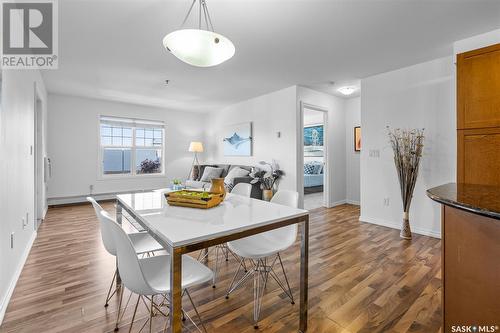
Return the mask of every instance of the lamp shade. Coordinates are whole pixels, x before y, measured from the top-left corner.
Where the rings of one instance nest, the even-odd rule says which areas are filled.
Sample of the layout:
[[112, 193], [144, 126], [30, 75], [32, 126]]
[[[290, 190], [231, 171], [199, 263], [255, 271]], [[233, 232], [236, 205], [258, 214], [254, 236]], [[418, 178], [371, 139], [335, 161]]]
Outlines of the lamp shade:
[[191, 142], [189, 146], [188, 152], [194, 152], [198, 153], [203, 152], [203, 146], [202, 142]]
[[235, 52], [235, 48], [232, 42], [227, 38], [212, 31], [196, 29], [182, 29], [170, 33], [164, 37], [163, 41], [164, 47], [180, 60], [191, 65], [199, 67], [208, 67], [215, 66], [231, 58]]

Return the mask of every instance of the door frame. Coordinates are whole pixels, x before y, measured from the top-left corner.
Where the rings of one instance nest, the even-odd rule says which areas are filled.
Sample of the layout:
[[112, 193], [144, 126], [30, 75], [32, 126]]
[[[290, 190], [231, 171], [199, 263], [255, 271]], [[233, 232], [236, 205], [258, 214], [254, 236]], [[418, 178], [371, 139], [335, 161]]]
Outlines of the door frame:
[[45, 158], [44, 153], [44, 139], [45, 135], [44, 116], [44, 111], [42, 93], [40, 92], [36, 82], [34, 82], [33, 113], [33, 144], [32, 148], [34, 180], [34, 205], [33, 224], [35, 231], [38, 229], [44, 218], [46, 207], [46, 196], [44, 195], [46, 187]]
[[324, 149], [324, 154], [323, 158], [324, 162], [324, 174], [323, 207], [330, 208], [330, 183], [329, 156], [329, 149], [328, 116], [329, 112], [328, 108], [300, 101], [300, 107], [298, 125], [298, 129], [297, 165], [297, 182], [299, 197], [299, 205], [302, 209], [304, 206], [304, 130], [304, 109], [309, 109], [314, 111], [323, 112], [323, 123], [324, 129], [323, 133]]

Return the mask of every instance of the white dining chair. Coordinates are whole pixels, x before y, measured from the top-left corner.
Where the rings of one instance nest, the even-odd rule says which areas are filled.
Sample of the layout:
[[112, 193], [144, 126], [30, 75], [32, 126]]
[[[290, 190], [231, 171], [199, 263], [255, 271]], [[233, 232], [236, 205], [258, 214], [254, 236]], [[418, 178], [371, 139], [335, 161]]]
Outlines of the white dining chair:
[[[298, 229], [297, 224], [284, 227], [227, 243], [229, 250], [242, 258], [239, 266], [231, 282], [226, 295], [226, 300], [231, 293], [239, 287], [253, 275], [254, 285], [254, 328], [258, 329], [258, 324], [262, 301], [269, 276], [273, 278], [290, 299], [292, 304], [294, 304], [294, 299], [281, 258], [280, 253], [293, 245], [297, 237]], [[297, 208], [299, 195], [294, 191], [287, 191], [283, 190], [277, 192], [271, 200], [272, 203], [284, 205]], [[248, 259], [254, 264], [253, 268], [244, 273], [242, 277], [235, 283], [236, 279], [242, 268], [245, 269], [244, 263], [244, 259]], [[274, 267], [278, 261], [280, 265], [285, 279], [286, 287], [276, 273]]]
[[[214, 275], [212, 285], [214, 289], [216, 286], [216, 279], [217, 279], [220, 257], [222, 254], [227, 262], [228, 261], [230, 252], [228, 248], [226, 242], [215, 246], [214, 248], [207, 251], [201, 251], [198, 257], [198, 261], [203, 261], [208, 258], [209, 252], [215, 251], [215, 260]], [[252, 188], [252, 185], [248, 183], [237, 183], [233, 188], [230, 193], [238, 195], [245, 197], [250, 197]], [[241, 259], [235, 258], [239, 261]], [[245, 270], [246, 272], [246, 265]], [[245, 265], [245, 263], [242, 264]]]
[[[129, 233], [129, 236], [135, 249], [136, 255], [152, 255], [156, 251], [163, 250], [163, 247], [148, 234], [144, 232]], [[97, 217], [100, 223], [101, 238], [104, 246], [108, 253], [116, 257], [116, 248], [114, 240], [111, 233], [107, 227], [106, 223], [102, 220], [101, 212], [105, 212], [105, 211], [94, 198], [90, 197], [85, 198], [91, 203], [95, 211]], [[109, 302], [114, 295], [118, 293], [120, 294], [118, 313], [115, 330], [117, 330], [120, 318], [120, 314], [123, 295], [123, 292], [120, 292], [120, 286], [116, 285], [115, 289], [112, 291], [118, 272], [118, 268], [116, 268], [110, 285], [108, 291], [104, 307], [108, 307]]]
[[252, 188], [252, 185], [248, 183], [237, 183], [233, 188], [230, 193], [240, 195], [246, 197], [250, 197]]
[[[129, 331], [131, 333], [140, 300], [146, 305], [149, 313], [149, 317], [140, 330], [148, 323], [150, 333], [152, 328], [152, 321], [154, 316], [159, 313], [168, 318], [168, 314], [161, 309], [162, 305], [168, 299], [167, 295], [170, 291], [170, 279], [171, 255], [159, 255], [151, 257], [138, 258], [131, 240], [121, 227], [112, 219], [108, 213], [103, 210], [100, 214], [104, 222], [109, 228], [116, 244], [117, 254], [118, 269], [122, 278], [122, 282], [126, 288], [138, 295], [137, 304], [136, 302]], [[204, 283], [211, 280], [214, 272], [191, 257], [187, 255], [182, 255], [182, 277], [181, 286], [183, 291], [182, 295], [187, 295], [189, 300], [204, 331], [206, 332], [205, 326], [187, 288]], [[183, 316], [187, 317], [199, 331], [201, 331], [198, 326], [184, 310], [182, 310]], [[154, 296], [162, 296], [160, 305], [154, 302]], [[168, 322], [164, 325], [166, 330]]]

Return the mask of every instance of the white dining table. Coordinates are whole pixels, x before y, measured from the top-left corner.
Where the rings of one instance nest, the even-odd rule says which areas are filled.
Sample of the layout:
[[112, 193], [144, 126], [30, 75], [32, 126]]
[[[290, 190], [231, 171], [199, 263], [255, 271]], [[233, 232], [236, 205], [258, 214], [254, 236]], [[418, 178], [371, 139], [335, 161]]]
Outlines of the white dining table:
[[299, 332], [305, 333], [307, 329], [308, 287], [308, 258], [309, 216], [308, 211], [228, 193], [225, 199], [219, 206], [209, 209], [201, 209], [172, 206], [168, 205], [163, 191], [154, 191], [117, 195], [116, 219], [121, 225], [124, 210], [134, 219], [154, 238], [160, 243], [171, 256], [169, 301], [170, 305], [170, 333], [182, 333], [181, 309], [182, 303], [181, 275], [182, 269], [181, 255], [191, 252], [289, 225], [295, 224], [299, 225], [301, 243], [300, 250], [300, 309]]

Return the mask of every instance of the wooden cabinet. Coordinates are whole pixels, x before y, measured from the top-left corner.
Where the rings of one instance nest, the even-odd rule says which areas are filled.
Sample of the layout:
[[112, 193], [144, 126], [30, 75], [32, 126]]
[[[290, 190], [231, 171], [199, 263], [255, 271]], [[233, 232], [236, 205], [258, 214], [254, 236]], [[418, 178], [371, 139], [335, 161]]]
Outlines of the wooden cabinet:
[[458, 130], [458, 138], [457, 142], [458, 152], [458, 166], [457, 164], [459, 183], [490, 185], [500, 185], [500, 127], [494, 128], [463, 130]]
[[498, 257], [500, 252], [500, 220], [482, 216], [449, 206], [443, 205], [442, 214], [443, 256], [443, 305], [444, 327], [443, 332], [452, 332], [452, 326], [485, 325], [498, 325], [500, 312], [500, 266]]
[[500, 44], [490, 46], [457, 55], [457, 151], [457, 179], [457, 183], [469, 183], [495, 185], [500, 185], [500, 174], [498, 170], [500, 163]]

